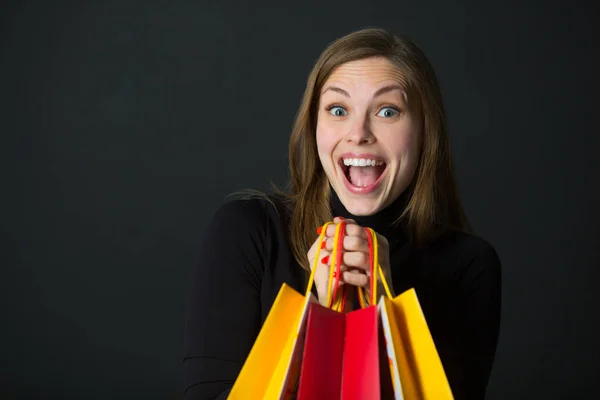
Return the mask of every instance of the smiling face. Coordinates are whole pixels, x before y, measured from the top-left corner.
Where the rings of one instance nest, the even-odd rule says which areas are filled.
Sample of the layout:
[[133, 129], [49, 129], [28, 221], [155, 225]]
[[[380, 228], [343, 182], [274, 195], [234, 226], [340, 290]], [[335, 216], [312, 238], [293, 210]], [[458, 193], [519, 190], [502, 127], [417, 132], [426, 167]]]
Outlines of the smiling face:
[[331, 185], [348, 211], [357, 216], [371, 215], [390, 205], [411, 183], [417, 166], [420, 136], [418, 117], [410, 112], [406, 93], [401, 85], [402, 73], [386, 58], [378, 57], [354, 61], [343, 64], [334, 71], [323, 86], [320, 96], [316, 132], [318, 154], [322, 165]]

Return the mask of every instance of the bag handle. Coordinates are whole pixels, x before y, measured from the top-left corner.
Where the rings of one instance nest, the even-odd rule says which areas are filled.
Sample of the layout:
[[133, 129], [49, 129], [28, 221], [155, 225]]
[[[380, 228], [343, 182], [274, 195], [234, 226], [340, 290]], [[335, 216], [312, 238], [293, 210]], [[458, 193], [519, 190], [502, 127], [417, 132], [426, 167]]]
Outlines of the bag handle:
[[332, 224], [331, 222], [326, 222], [322, 227], [316, 252], [314, 260], [313, 265], [307, 286], [306, 292], [305, 293], [305, 297], [308, 297], [310, 295], [312, 287], [314, 283], [314, 278], [316, 270], [318, 265], [318, 261], [320, 258], [320, 251], [322, 247], [323, 240], [328, 226]]
[[[345, 305], [347, 286], [343, 286], [341, 296], [338, 292], [341, 275], [340, 267], [342, 263], [343, 247], [343, 240], [345, 236], [346, 221], [342, 221], [336, 225], [333, 250], [331, 255], [332, 259], [329, 274], [329, 282], [333, 282], [328, 286], [326, 306], [336, 311], [341, 311], [345, 310]], [[370, 261], [370, 292], [371, 296], [370, 301], [367, 300], [364, 288], [360, 287], [358, 289], [359, 301], [361, 308], [376, 304], [377, 298], [377, 276], [381, 279], [386, 295], [391, 299], [393, 297], [380, 265], [378, 257], [378, 246], [377, 235], [373, 229], [369, 228], [365, 228], [369, 245]], [[309, 297], [314, 282], [314, 278], [320, 257], [320, 252], [328, 226], [334, 224], [331, 222], [326, 222], [322, 227], [318, 242], [316, 253], [306, 291], [305, 296]]]
[[367, 300], [364, 288], [358, 287], [359, 301], [361, 308], [376, 304], [377, 298], [377, 275], [382, 282], [386, 294], [388, 298], [392, 299], [393, 297], [379, 261], [378, 256], [378, 241], [376, 232], [371, 228], [365, 228], [367, 236], [370, 256], [370, 290], [371, 298], [369, 303]]
[[[346, 287], [342, 288], [342, 295], [338, 296], [337, 290], [339, 285], [341, 260], [343, 254], [340, 248], [340, 243], [343, 243], [343, 239], [345, 234], [345, 228], [346, 222], [337, 224], [334, 239], [334, 246], [332, 254], [332, 262], [330, 266], [329, 279], [330, 284], [328, 288], [326, 304], [327, 307], [337, 311], [341, 311], [345, 309]], [[321, 232], [318, 241], [317, 248], [305, 294], [305, 298], [309, 296], [314, 282], [314, 278], [320, 257], [320, 252], [328, 226], [334, 223], [328, 222], [321, 227]], [[334, 272], [338, 272], [337, 273], [334, 279]]]

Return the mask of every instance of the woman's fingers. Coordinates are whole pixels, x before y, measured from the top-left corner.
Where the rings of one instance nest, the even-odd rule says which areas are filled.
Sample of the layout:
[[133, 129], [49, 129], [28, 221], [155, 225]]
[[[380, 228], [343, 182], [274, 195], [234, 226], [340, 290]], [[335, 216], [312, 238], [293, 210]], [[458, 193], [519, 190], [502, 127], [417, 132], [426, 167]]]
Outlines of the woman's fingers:
[[[369, 253], [369, 247], [367, 239], [356, 236], [345, 236], [343, 239], [343, 251], [349, 251], [362, 252]], [[329, 237], [326, 242], [325, 249], [330, 252], [333, 251], [333, 247], [335, 241], [333, 237]]]
[[355, 224], [356, 223], [355, 221], [351, 219], [347, 219], [340, 217], [334, 217], [333, 222], [337, 224], [338, 223], [343, 222]]
[[340, 268], [341, 276], [337, 279], [329, 280], [330, 267], [332, 262], [335, 233], [337, 225], [343, 220], [339, 218], [335, 218], [332, 225], [328, 226], [324, 236], [324, 242], [319, 249], [319, 240], [317, 239], [313, 244], [307, 254], [312, 269], [317, 250], [319, 250], [319, 259], [317, 262], [317, 270], [315, 276], [315, 281], [319, 294], [319, 299], [322, 303], [326, 297], [328, 287], [332, 288], [334, 282], [338, 281], [340, 286], [346, 284], [356, 287], [361, 287], [368, 288], [370, 280], [369, 273], [369, 247], [366, 233], [364, 228], [358, 225], [352, 220], [346, 220], [345, 233], [341, 249], [342, 253], [342, 258]]
[[[346, 224], [345, 233], [346, 236], [358, 236], [364, 239], [368, 239], [364, 228], [358, 225], [350, 220], [345, 220]], [[334, 237], [337, 227], [337, 223], [328, 226], [326, 232], [326, 236], [330, 237]]]
[[362, 252], [344, 252], [342, 257], [344, 265], [350, 268], [356, 268], [360, 270], [359, 272], [365, 273], [369, 274], [370, 266], [369, 254]]
[[[368, 242], [355, 236], [349, 236], [344, 238], [343, 243], [343, 248], [337, 250], [342, 252], [342, 263], [349, 267], [355, 267], [367, 271], [370, 269], [369, 249]], [[327, 252], [328, 256], [333, 252], [334, 240], [333, 238], [329, 238], [326, 243], [325, 247], [322, 251]]]
[[[350, 269], [358, 269], [358, 272], [365, 274], [369, 272], [370, 264], [369, 256], [370, 252], [367, 237], [364, 228], [354, 224], [352, 220], [347, 220], [346, 230], [341, 249], [338, 248], [338, 251], [342, 251], [342, 266], [340, 266], [342, 271]], [[326, 232], [327, 238], [323, 250], [329, 254], [333, 253], [335, 241], [335, 233], [336, 225], [330, 225]], [[359, 277], [357, 281], [354, 277], [350, 277], [351, 281], [360, 283], [364, 279]], [[342, 219], [335, 218], [333, 223], [339, 223]]]
[[369, 283], [370, 279], [367, 275], [361, 272], [354, 270], [343, 272], [343, 281], [347, 284], [360, 287], [368, 288]]
[[[324, 242], [320, 250], [317, 270], [315, 276], [315, 283], [317, 287], [321, 304], [325, 302], [328, 289], [337, 281], [340, 286], [346, 284], [353, 288], [362, 287], [368, 291], [370, 287], [370, 252], [367, 234], [364, 228], [358, 225], [352, 220], [343, 220], [339, 218], [335, 218], [332, 225], [328, 226], [325, 235]], [[346, 222], [344, 239], [341, 247], [342, 256], [340, 268], [341, 274], [338, 280], [329, 281], [330, 272], [336, 227], [342, 221]], [[388, 243], [386, 238], [377, 234], [380, 252], [380, 262], [383, 267], [383, 271], [389, 283], [389, 265], [386, 261]], [[308, 256], [312, 266], [318, 247], [319, 240], [317, 239], [309, 251]], [[379, 281], [378, 283], [378, 293], [383, 290]]]
[[[317, 254], [318, 247], [320, 246], [319, 240], [318, 240], [313, 243], [313, 244], [307, 254], [307, 257], [309, 264], [310, 269], [312, 270]], [[330, 251], [329, 251], [325, 248], [321, 248], [319, 252], [318, 251], [319, 258], [318, 262], [319, 262], [325, 257], [330, 255]], [[325, 241], [322, 242], [325, 243]]]

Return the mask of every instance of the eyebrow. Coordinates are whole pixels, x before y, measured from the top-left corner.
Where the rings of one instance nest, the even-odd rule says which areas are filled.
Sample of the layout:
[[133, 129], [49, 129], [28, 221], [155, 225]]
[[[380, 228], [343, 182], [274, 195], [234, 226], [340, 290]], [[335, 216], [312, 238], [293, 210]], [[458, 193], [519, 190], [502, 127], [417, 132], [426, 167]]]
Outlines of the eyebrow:
[[[404, 91], [403, 87], [399, 85], [389, 85], [381, 88], [376, 91], [373, 97], [377, 97], [390, 92], [394, 90], [399, 90]], [[322, 95], [328, 91], [332, 91], [340, 94], [346, 97], [351, 98], [350, 94], [345, 90], [335, 86], [328, 86], [322, 91]]]
[[350, 98], [350, 96], [348, 92], [338, 87], [332, 86], [328, 86], [322, 91], [321, 95], [322, 95], [328, 91], [331, 91], [336, 92], [346, 97]]
[[398, 85], [387, 85], [389, 86], [385, 86], [376, 91], [373, 97], [377, 97], [386, 93], [396, 90], [404, 91], [404, 89], [402, 86]]

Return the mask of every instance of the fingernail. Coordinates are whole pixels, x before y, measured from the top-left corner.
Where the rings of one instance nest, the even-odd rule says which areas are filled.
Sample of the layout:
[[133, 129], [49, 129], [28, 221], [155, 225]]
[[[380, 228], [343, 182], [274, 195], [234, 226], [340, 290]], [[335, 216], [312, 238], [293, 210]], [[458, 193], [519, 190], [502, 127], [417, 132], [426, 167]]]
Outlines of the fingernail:
[[317, 228], [316, 233], [320, 235], [322, 232], [322, 227], [318, 227], [320, 228]]
[[321, 245], [321, 249], [325, 249], [326, 247], [326, 243], [324, 240]]
[[341, 220], [345, 220], [345, 218], [338, 216], [337, 218]]
[[324, 256], [326, 257], [323, 257], [321, 261], [323, 265], [324, 264], [327, 264], [329, 261], [329, 256]]
[[338, 276], [336, 271], [334, 271], [333, 274], [333, 278], [337, 278], [337, 276]]

